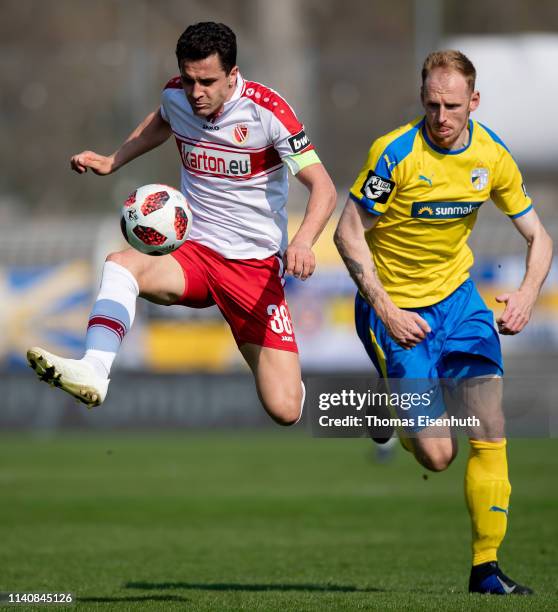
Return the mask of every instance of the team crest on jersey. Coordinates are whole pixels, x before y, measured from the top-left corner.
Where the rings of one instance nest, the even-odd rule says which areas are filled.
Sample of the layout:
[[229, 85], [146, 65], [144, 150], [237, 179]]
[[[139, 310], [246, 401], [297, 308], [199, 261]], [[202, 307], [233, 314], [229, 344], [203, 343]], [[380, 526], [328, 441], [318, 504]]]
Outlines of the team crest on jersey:
[[248, 127], [244, 124], [237, 124], [233, 131], [233, 137], [235, 141], [239, 144], [244, 144], [248, 137]]
[[488, 169], [481, 167], [477, 167], [472, 170], [471, 175], [471, 179], [472, 183], [476, 190], [480, 191], [484, 189], [488, 184], [489, 173]]
[[379, 203], [386, 203], [395, 186], [395, 182], [377, 175], [373, 171], [369, 171], [368, 175], [361, 189], [361, 193], [369, 200], [373, 200]]

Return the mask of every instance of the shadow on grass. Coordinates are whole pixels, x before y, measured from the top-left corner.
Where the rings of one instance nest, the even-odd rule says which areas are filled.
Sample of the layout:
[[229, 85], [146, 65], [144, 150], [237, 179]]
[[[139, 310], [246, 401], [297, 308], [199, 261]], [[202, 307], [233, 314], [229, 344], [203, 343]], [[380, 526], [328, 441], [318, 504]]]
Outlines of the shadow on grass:
[[367, 588], [361, 588], [350, 585], [322, 584], [310, 584], [306, 583], [294, 584], [273, 583], [269, 584], [219, 583], [205, 583], [171, 582], [154, 583], [148, 582], [128, 582], [123, 586], [128, 589], [151, 590], [182, 589], [197, 590], [220, 591], [243, 591], [252, 592], [275, 591], [340, 592], [348, 593], [353, 592], [380, 592], [384, 589], [375, 588], [371, 587]]
[[85, 602], [111, 603], [114, 602], [148, 602], [152, 601], [171, 602], [175, 601], [184, 602], [189, 602], [190, 600], [181, 596], [169, 595], [149, 595], [147, 596], [138, 596], [116, 597], [103, 597], [99, 596], [85, 597], [79, 597], [75, 599], [80, 603]]

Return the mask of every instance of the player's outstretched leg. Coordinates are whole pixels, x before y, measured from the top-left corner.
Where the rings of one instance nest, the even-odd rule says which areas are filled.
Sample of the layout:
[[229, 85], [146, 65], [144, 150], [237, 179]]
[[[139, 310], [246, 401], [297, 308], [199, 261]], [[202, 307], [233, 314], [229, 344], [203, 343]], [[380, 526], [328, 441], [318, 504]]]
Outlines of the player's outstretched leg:
[[139, 293], [138, 283], [130, 271], [122, 265], [109, 260], [105, 262], [99, 294], [93, 308], [89, 319], [86, 337], [86, 351], [84, 357], [80, 360], [69, 359], [55, 355], [39, 347], [34, 347], [27, 352], [28, 361], [41, 380], [62, 389], [91, 408], [103, 403], [107, 393], [109, 382], [109, 373], [123, 338], [133, 323], [136, 300]]
[[296, 424], [300, 419], [302, 415], [305, 391], [301, 378], [299, 358], [297, 353], [247, 343], [241, 346], [240, 350], [254, 374], [258, 395], [266, 411], [276, 423], [286, 426]]
[[138, 294], [158, 303], [173, 303], [184, 292], [184, 278], [181, 268], [171, 256], [153, 257], [129, 249], [122, 252], [109, 255], [104, 265], [100, 290], [89, 319], [86, 337], [86, 352], [81, 360], [69, 359], [55, 355], [39, 347], [34, 347], [28, 350], [26, 358], [41, 380], [62, 389], [91, 408], [103, 403], [108, 390], [110, 369], [124, 337], [133, 323]]

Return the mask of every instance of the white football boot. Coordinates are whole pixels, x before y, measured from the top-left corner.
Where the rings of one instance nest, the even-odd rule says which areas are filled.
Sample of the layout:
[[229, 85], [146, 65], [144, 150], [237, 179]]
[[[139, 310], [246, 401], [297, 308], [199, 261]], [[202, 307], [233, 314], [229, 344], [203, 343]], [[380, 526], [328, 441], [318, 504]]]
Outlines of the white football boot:
[[105, 399], [110, 381], [99, 376], [90, 364], [83, 361], [59, 357], [39, 347], [32, 347], [27, 352], [27, 359], [30, 365], [35, 371], [39, 379], [55, 387], [59, 387], [90, 408], [100, 405]]

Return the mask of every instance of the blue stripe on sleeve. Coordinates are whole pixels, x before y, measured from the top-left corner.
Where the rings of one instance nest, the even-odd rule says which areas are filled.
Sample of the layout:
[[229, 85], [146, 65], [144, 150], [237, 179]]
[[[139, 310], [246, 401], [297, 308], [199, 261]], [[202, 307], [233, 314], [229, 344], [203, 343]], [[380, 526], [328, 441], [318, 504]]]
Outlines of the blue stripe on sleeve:
[[512, 215], [508, 215], [511, 219], [515, 219], [520, 217], [524, 215], [530, 211], [533, 207], [533, 205], [532, 204], [527, 207], [527, 208], [520, 212]]
[[355, 202], [368, 212], [380, 217], [382, 213], [376, 210], [374, 210], [375, 202], [365, 197], [359, 198], [353, 194], [349, 192], [349, 197]]

